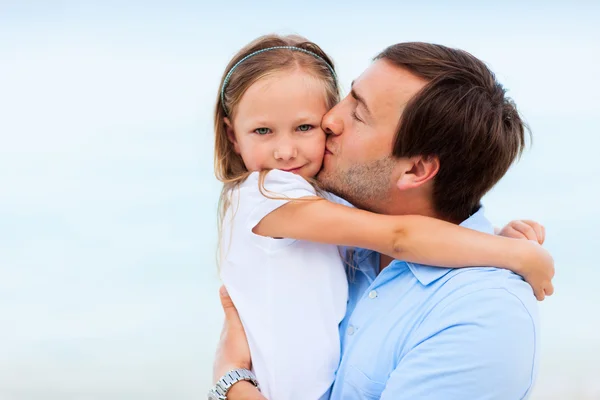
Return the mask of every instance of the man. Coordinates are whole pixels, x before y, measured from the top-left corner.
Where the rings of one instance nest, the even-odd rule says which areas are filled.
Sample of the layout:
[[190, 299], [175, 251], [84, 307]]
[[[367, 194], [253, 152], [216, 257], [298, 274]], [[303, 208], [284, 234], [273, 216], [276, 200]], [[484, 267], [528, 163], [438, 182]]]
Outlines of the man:
[[[442, 219], [484, 232], [493, 233], [492, 225], [484, 216], [479, 200], [499, 181], [525, 146], [525, 127], [515, 107], [489, 69], [480, 61], [466, 52], [426, 43], [402, 43], [386, 48], [353, 84], [351, 93], [323, 118], [322, 126], [329, 135], [323, 169], [317, 177], [326, 189], [346, 199], [357, 207], [388, 215], [418, 214]], [[339, 330], [342, 340], [342, 357], [330, 399], [522, 399], [530, 393], [537, 369], [539, 326], [536, 301], [528, 284], [511, 272], [493, 268], [446, 269], [408, 263], [364, 250], [357, 250], [353, 258], [357, 269], [350, 283], [348, 310]], [[227, 368], [248, 368], [250, 360], [241, 323], [229, 299], [224, 294], [222, 298], [227, 317], [219, 353], [215, 362], [215, 373], [221, 373]], [[227, 395], [229, 399], [262, 398], [251, 382], [243, 381], [233, 385]]]

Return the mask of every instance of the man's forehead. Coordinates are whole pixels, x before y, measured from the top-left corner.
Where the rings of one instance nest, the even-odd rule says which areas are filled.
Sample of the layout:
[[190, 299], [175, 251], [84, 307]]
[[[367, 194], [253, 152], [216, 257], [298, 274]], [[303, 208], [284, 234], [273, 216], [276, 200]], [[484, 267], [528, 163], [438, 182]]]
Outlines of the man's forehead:
[[415, 75], [406, 69], [394, 65], [390, 62], [386, 60], [377, 60], [370, 65], [354, 82], [353, 88], [359, 95], [363, 97], [370, 108], [373, 109], [375, 114], [383, 112], [388, 113], [392, 108], [396, 113], [402, 110], [408, 101], [426, 85], [427, 81]]

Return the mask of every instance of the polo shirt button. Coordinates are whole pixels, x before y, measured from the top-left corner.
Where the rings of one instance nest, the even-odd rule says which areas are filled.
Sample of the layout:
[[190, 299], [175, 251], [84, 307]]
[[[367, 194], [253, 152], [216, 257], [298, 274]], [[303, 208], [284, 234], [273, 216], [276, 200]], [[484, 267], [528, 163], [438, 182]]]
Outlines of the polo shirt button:
[[371, 290], [373, 291], [370, 291], [368, 295], [370, 299], [373, 299], [377, 297], [378, 295], [377, 291], [375, 290]]
[[351, 336], [352, 335], [354, 334], [355, 330], [354, 326], [350, 325], [349, 325], [346, 332], [347, 332], [347, 334]]

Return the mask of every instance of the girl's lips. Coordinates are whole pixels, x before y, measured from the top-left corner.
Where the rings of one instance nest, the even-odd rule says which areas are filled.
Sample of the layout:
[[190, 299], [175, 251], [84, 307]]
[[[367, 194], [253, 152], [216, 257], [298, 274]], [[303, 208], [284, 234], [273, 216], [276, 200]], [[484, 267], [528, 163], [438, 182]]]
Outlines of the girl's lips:
[[298, 172], [302, 167], [301, 165], [300, 167], [288, 169], [283, 169], [283, 168], [280, 170], [284, 171], [294, 173]]

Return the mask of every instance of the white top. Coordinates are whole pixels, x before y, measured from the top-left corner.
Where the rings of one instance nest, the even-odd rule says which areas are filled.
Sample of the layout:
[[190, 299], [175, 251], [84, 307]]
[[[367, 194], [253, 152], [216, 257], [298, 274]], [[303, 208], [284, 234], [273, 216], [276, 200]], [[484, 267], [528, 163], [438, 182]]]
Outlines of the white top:
[[[256, 235], [251, 230], [267, 215], [290, 200], [267, 199], [259, 190], [259, 173], [255, 172], [232, 193], [230, 206], [225, 217], [221, 240], [221, 277], [240, 315], [249, 342], [254, 370], [264, 395], [270, 400], [314, 400], [326, 397], [334, 380], [340, 357], [340, 343], [338, 326], [345, 314], [348, 290], [345, 270], [337, 246], [290, 239], [275, 239]], [[315, 189], [302, 177], [288, 172], [273, 170], [266, 175], [264, 186], [269, 196], [293, 199], [316, 195]]]

